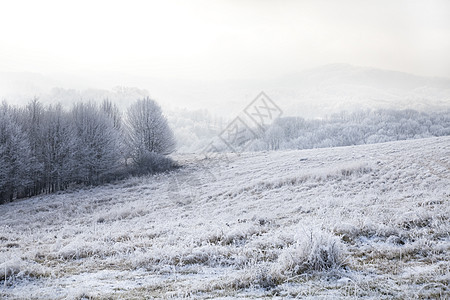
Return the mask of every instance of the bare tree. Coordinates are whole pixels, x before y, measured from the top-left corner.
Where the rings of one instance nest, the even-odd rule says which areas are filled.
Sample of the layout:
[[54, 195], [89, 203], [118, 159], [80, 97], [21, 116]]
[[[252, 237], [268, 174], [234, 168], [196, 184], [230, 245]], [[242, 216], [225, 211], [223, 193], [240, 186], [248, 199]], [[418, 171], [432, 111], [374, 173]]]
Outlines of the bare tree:
[[[160, 108], [154, 101], [147, 98], [139, 101], [130, 108], [127, 126], [122, 126], [121, 112], [112, 102], [105, 100], [101, 106], [91, 103], [78, 103], [68, 112], [59, 105], [44, 106], [35, 98], [24, 108], [10, 107], [5, 101], [0, 107], [0, 203], [10, 201], [16, 198], [54, 192], [68, 187], [70, 183], [96, 184], [135, 174], [166, 170], [173, 167], [173, 160], [163, 156], [173, 151], [175, 144], [174, 137]], [[133, 157], [135, 168], [129, 168], [126, 163], [128, 157]]]
[[101, 103], [101, 108], [112, 121], [113, 122], [113, 126], [115, 129], [120, 130], [122, 123], [122, 114], [118, 107], [113, 102], [108, 99], [106, 99]]
[[30, 144], [17, 119], [16, 114], [13, 110], [4, 103], [0, 108], [0, 203], [13, 200], [18, 194], [22, 194], [26, 187], [30, 186], [30, 163], [32, 155], [30, 149]]
[[135, 163], [141, 162], [143, 158], [149, 155], [149, 153], [164, 155], [171, 154], [174, 150], [176, 145], [174, 135], [165, 117], [162, 113], [161, 107], [153, 100], [148, 97], [137, 101], [129, 107], [127, 114], [127, 139], [130, 150], [131, 157]]
[[74, 154], [75, 163], [74, 174], [75, 181], [90, 184], [98, 183], [106, 176], [112, 173], [118, 168], [120, 163], [119, 138], [117, 131], [113, 128], [113, 121], [101, 110], [95, 104], [91, 103], [79, 103], [74, 106], [72, 110], [72, 114], [75, 137], [76, 150]]
[[44, 152], [44, 165], [46, 185], [47, 192], [53, 192], [66, 188], [71, 179], [71, 171], [75, 164], [73, 157], [73, 153], [75, 152], [74, 133], [73, 127], [70, 121], [69, 114], [62, 109], [61, 105], [49, 106], [45, 112], [43, 126]]
[[33, 180], [33, 188], [30, 187], [28, 193], [30, 196], [38, 194], [45, 190], [46, 190], [44, 176], [45, 178], [44, 159], [45, 154], [44, 151], [44, 145], [45, 141], [42, 130], [43, 122], [44, 108], [37, 98], [33, 98], [26, 106], [19, 115], [20, 122], [24, 132], [27, 136], [30, 145], [30, 149], [32, 154], [32, 158], [30, 162], [30, 175]]

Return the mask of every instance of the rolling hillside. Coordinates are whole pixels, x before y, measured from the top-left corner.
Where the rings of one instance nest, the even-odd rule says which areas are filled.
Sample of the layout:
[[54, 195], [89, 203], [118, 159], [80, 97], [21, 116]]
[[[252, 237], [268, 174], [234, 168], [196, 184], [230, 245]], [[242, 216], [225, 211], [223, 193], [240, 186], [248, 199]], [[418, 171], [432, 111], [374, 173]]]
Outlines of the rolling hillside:
[[195, 156], [182, 156], [175, 158], [185, 167], [173, 172], [132, 179], [101, 187], [90, 188], [18, 201], [0, 206], [0, 299], [118, 299], [187, 297], [204, 298], [216, 297], [227, 298], [263, 297], [340, 298], [390, 299], [395, 298], [448, 298], [450, 278], [450, 188], [450, 137], [442, 137], [362, 146], [291, 151], [232, 154], [225, 157], [203, 159]]

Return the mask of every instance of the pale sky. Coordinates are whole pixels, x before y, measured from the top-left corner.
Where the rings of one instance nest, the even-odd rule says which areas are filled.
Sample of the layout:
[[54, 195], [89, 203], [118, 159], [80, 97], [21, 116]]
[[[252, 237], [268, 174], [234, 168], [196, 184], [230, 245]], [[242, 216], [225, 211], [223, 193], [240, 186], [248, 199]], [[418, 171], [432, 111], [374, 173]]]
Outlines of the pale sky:
[[0, 72], [14, 72], [21, 71], [45, 73], [56, 72], [120, 72], [126, 74], [159, 78], [194, 79], [218, 79], [270, 78], [329, 63], [346, 63], [401, 71], [422, 75], [450, 77], [450, 1], [280, 1], [257, 0], [249, 1], [102, 1], [0, 0]]

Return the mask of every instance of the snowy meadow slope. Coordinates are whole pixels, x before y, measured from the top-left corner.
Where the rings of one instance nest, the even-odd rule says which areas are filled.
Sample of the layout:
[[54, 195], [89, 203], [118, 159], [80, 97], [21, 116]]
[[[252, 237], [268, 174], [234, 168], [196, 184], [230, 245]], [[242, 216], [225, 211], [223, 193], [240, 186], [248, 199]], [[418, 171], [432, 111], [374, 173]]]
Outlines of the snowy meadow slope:
[[350, 298], [355, 296], [370, 299], [413, 298], [448, 298], [450, 278], [450, 136], [361, 146], [291, 151], [235, 154], [220, 158], [201, 160], [197, 157], [178, 157], [184, 167], [174, 172], [132, 179], [106, 186], [27, 199], [0, 206], [0, 298], [22, 299], [102, 298], [237, 297], [266, 297], [281, 296], [305, 298]]

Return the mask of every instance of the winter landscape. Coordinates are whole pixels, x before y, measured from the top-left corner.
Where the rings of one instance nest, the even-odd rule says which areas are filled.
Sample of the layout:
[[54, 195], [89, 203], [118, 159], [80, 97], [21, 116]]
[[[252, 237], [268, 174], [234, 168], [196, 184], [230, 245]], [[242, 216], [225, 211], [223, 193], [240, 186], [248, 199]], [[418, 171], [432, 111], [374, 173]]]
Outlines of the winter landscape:
[[0, 299], [276, 299], [450, 299], [450, 22], [450, 2], [446, 0], [357, 0], [271, 1], [249, 0], [166, 0], [93, 1], [17, 0], [0, 4], [0, 270]]
[[104, 186], [22, 200], [0, 206], [1, 217], [1, 297], [36, 299], [118, 299], [186, 297], [204, 298], [219, 297], [274, 297], [321, 298], [413, 299], [446, 298], [449, 294], [450, 209], [449, 200], [450, 137], [443, 137], [360, 146], [276, 152], [243, 153], [210, 162], [208, 172], [198, 167], [197, 157], [179, 157], [185, 166], [179, 171], [133, 178]]

